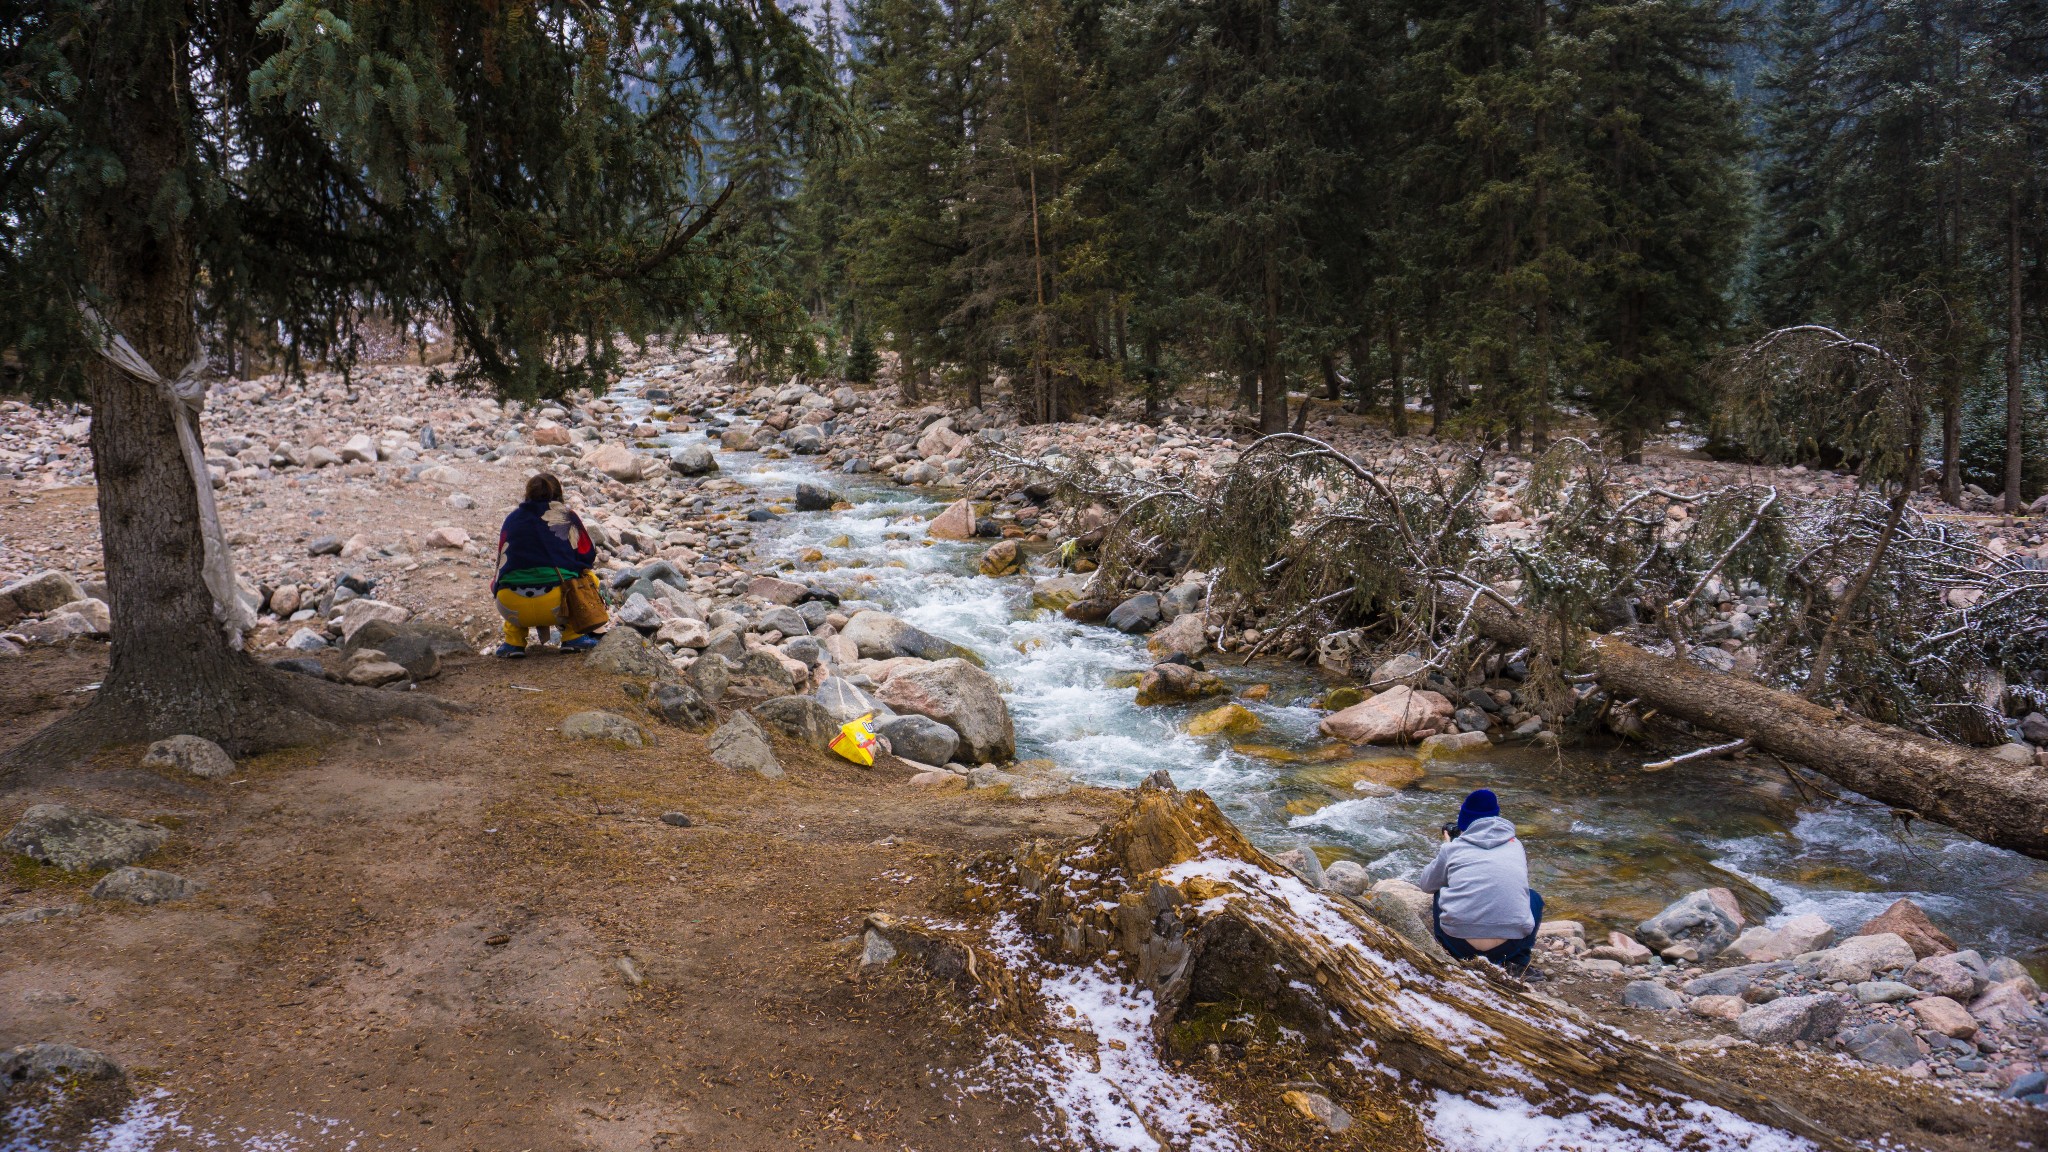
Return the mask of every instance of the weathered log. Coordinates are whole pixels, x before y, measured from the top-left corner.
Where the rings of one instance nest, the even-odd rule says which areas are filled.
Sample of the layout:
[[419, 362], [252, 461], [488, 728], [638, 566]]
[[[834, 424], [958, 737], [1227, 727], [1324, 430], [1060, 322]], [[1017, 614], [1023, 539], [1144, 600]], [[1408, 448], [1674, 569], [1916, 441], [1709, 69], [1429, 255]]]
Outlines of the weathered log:
[[[1715, 672], [1683, 659], [1656, 654], [1612, 636], [1597, 636], [1589, 644], [1592, 668], [1611, 697], [1639, 699], [1643, 706], [1702, 728], [1749, 740], [1753, 747], [1804, 765], [1851, 790], [1922, 819], [1940, 822], [1974, 839], [2037, 858], [2048, 859], [2048, 772], [2034, 764], [2012, 764], [1965, 746], [1944, 742], [1819, 705], [1810, 700], [1735, 676]], [[1541, 646], [1555, 638], [1530, 617], [1515, 615], [1482, 598], [1472, 612], [1471, 625], [1479, 633], [1511, 647]]]
[[1694, 1072], [1625, 1033], [1602, 1026], [1569, 1006], [1509, 982], [1482, 960], [1459, 966], [1436, 960], [1341, 896], [1314, 889], [1254, 847], [1205, 795], [1148, 782], [1127, 811], [1091, 840], [1062, 851], [1034, 845], [1014, 858], [1015, 871], [982, 891], [1032, 930], [1055, 963], [1118, 965], [1157, 1004], [1153, 1035], [1168, 1054], [1186, 1059], [1184, 1023], [1211, 1002], [1266, 1016], [1325, 1058], [1345, 1061], [1365, 1071], [1381, 1102], [1401, 1102], [1425, 1130], [1480, 1112], [1530, 1110], [1573, 1115], [1620, 1136], [1647, 1130], [1680, 1145], [1682, 1132], [1760, 1124], [1800, 1136], [1826, 1149], [1851, 1146], [1838, 1133], [1768, 1097]]

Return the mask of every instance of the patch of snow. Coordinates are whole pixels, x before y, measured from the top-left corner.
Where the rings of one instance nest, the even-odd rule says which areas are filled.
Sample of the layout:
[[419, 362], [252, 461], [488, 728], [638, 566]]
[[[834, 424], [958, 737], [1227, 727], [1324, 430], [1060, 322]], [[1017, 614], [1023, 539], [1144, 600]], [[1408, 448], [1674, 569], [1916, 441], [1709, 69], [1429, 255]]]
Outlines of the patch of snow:
[[[1576, 1109], [1559, 1117], [1540, 1112], [1519, 1096], [1507, 1095], [1467, 1098], [1439, 1090], [1425, 1113], [1425, 1129], [1435, 1144], [1449, 1152], [1765, 1152], [1811, 1152], [1816, 1147], [1811, 1142], [1696, 1101], [1681, 1101], [1674, 1105], [1638, 1106], [1606, 1094], [1585, 1100], [1599, 1112]], [[1640, 1130], [1617, 1126], [1600, 1114], [1624, 1116], [1642, 1126]]]

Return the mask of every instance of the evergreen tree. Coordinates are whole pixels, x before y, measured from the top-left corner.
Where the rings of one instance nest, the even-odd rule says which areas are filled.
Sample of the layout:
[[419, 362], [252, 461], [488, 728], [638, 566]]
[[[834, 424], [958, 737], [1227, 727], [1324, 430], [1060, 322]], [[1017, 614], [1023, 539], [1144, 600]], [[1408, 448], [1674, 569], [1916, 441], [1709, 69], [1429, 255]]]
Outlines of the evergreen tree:
[[239, 751], [301, 741], [336, 720], [372, 714], [385, 700], [268, 670], [233, 648], [204, 583], [199, 500], [180, 449], [178, 418], [159, 390], [97, 357], [77, 306], [88, 303], [159, 373], [172, 377], [200, 351], [201, 322], [279, 333], [294, 361], [351, 354], [353, 327], [368, 308], [399, 322], [445, 317], [464, 356], [462, 374], [515, 396], [553, 395], [603, 382], [618, 364], [617, 340], [691, 322], [729, 326], [754, 288], [717, 228], [732, 192], [703, 141], [707, 122], [772, 99], [768, 132], [803, 136], [815, 107], [789, 98], [827, 80], [804, 33], [775, 5], [736, 0], [677, 5], [601, 0], [488, 8], [446, 3], [197, 3], [0, 0], [5, 166], [0, 171], [0, 346], [14, 350], [18, 382], [35, 393], [88, 399], [114, 635], [110, 665], [94, 701], [22, 747], [20, 758], [62, 755], [92, 745], [194, 732]]

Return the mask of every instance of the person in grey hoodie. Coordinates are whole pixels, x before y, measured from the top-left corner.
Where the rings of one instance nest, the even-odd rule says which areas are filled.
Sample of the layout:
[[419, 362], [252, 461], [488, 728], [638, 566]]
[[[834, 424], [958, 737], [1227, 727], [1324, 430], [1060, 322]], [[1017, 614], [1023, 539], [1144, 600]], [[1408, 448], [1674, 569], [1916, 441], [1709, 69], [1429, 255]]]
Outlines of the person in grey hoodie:
[[1416, 882], [1423, 891], [1433, 893], [1432, 919], [1436, 940], [1457, 959], [1485, 958], [1519, 978], [1526, 970], [1542, 916], [1543, 898], [1529, 887], [1526, 854], [1512, 823], [1502, 818], [1496, 796], [1489, 790], [1479, 789], [1464, 798], [1454, 832], [1447, 825], [1444, 844]]

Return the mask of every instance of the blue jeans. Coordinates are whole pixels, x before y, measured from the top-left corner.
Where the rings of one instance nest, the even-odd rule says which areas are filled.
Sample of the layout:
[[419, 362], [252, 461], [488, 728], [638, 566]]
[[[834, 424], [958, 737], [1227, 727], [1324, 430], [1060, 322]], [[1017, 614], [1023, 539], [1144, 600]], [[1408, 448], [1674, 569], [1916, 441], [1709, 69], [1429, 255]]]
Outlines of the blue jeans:
[[1503, 967], [1528, 964], [1542, 922], [1544, 903], [1539, 893], [1532, 889], [1529, 893], [1530, 906], [1536, 923], [1523, 939], [1507, 941], [1484, 951], [1472, 947], [1465, 939], [1447, 935], [1441, 927], [1439, 894], [1432, 895], [1432, 928], [1437, 942], [1453, 957], [1460, 960], [1483, 958]]

